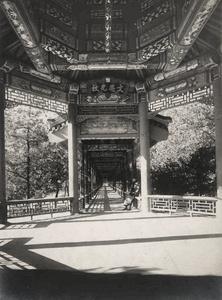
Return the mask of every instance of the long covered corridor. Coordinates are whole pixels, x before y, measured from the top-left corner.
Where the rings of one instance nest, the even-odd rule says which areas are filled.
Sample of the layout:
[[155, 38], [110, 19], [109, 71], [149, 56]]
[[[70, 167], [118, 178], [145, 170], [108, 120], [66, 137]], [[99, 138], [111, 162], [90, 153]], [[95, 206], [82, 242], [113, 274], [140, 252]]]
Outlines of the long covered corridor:
[[[90, 205], [86, 208], [86, 212], [92, 213], [107, 212], [120, 212], [124, 209], [123, 202], [123, 198], [118, 192], [113, 190], [113, 188], [112, 188], [107, 185], [103, 185], [99, 190], [96, 196], [92, 201]], [[136, 208], [132, 207], [133, 210], [138, 211]]]

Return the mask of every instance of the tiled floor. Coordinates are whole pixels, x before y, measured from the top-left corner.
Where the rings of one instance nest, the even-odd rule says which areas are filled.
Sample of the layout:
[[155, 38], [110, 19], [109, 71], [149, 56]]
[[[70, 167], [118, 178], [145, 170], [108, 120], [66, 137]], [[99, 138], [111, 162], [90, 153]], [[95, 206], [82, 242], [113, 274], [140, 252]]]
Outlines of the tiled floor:
[[210, 217], [188, 217], [170, 216], [166, 214], [142, 214], [135, 209], [131, 211], [123, 211], [123, 202], [119, 195], [108, 187], [100, 189], [97, 199], [88, 208], [86, 213], [62, 218], [10, 224], [0, 230], [0, 295], [0, 299], [222, 299], [222, 254], [222, 222], [216, 218]]

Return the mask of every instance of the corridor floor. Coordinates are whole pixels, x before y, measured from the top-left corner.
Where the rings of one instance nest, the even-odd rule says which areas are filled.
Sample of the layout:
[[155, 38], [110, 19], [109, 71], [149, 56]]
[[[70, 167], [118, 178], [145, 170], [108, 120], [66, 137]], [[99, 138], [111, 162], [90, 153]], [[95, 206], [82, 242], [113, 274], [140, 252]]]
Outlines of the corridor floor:
[[[123, 201], [122, 197], [110, 187], [108, 186], [103, 186], [99, 191], [96, 197], [89, 206], [86, 210], [86, 212], [94, 213], [99, 212], [107, 212], [112, 211], [116, 212], [120, 212], [124, 209]], [[132, 207], [133, 210], [137, 210], [136, 209]]]
[[222, 299], [222, 222], [216, 218], [210, 217], [200, 217], [170, 216], [166, 214], [143, 214], [135, 209], [131, 211], [123, 211], [123, 201], [118, 194], [108, 187], [103, 187], [99, 192], [97, 197], [83, 214], [44, 220], [24, 221], [18, 219], [1, 227], [0, 234], [0, 299], [115, 299]]

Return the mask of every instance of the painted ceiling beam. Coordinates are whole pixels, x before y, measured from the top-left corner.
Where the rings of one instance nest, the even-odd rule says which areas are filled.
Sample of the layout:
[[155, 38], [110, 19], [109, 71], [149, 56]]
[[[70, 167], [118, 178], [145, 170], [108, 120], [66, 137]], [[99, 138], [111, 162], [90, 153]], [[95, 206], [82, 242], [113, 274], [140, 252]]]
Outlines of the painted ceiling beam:
[[218, 53], [215, 53], [211, 55], [206, 55], [190, 61], [172, 70], [167, 71], [163, 71], [151, 76], [146, 79], [146, 82], [150, 89], [153, 89], [159, 86], [163, 86], [170, 83], [171, 82], [176, 82], [182, 79], [190, 77], [190, 76], [205, 72], [207, 69], [211, 69], [217, 67], [219, 63], [219, 57]]
[[0, 0], [0, 5], [5, 13], [6, 16], [10, 22], [12, 26], [23, 46], [26, 52], [36, 69], [38, 71], [45, 74], [51, 74], [51, 69], [48, 63], [46, 54], [45, 54], [43, 49], [39, 45], [38, 40], [39, 42], [39, 36], [38, 29], [33, 21], [34, 16], [34, 12], [32, 6], [28, 7], [28, 2], [20, 0]]
[[193, 44], [209, 18], [221, 0], [197, 0], [195, 1], [187, 1], [183, 8], [183, 14], [181, 23], [180, 23], [176, 32], [170, 35], [170, 44], [167, 50], [167, 62], [165, 67], [165, 71], [169, 71], [177, 68], [180, 64]]

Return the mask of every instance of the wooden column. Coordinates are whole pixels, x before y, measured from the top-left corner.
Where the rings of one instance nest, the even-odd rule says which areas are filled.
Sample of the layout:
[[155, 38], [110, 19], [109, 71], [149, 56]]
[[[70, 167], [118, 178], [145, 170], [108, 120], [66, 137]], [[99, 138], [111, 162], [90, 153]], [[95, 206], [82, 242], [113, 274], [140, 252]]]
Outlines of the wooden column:
[[222, 217], [222, 77], [218, 77], [214, 80], [213, 85], [214, 100], [215, 110], [215, 119], [216, 139], [216, 165], [217, 185], [217, 196], [218, 200], [217, 205], [217, 216], [218, 216]]
[[73, 94], [71, 89], [70, 94], [70, 101], [68, 105], [68, 153], [69, 175], [69, 196], [74, 198], [72, 202], [71, 209], [71, 214], [74, 214], [79, 212], [79, 201], [78, 180], [78, 160], [77, 151], [78, 147], [77, 136], [77, 96], [75, 91]]
[[138, 91], [139, 101], [139, 127], [140, 133], [139, 131], [140, 143], [140, 151], [141, 173], [141, 196], [142, 200], [141, 211], [145, 213], [150, 211], [150, 204], [147, 195], [151, 194], [150, 170], [150, 142], [149, 123], [147, 118], [148, 108], [148, 96], [144, 88], [142, 92]]
[[5, 126], [4, 119], [5, 99], [5, 89], [3, 79], [3, 73], [4, 72], [0, 71], [0, 223], [4, 225], [7, 221], [7, 216], [6, 195], [6, 188], [5, 169]]

